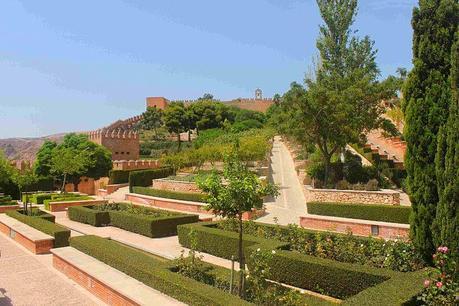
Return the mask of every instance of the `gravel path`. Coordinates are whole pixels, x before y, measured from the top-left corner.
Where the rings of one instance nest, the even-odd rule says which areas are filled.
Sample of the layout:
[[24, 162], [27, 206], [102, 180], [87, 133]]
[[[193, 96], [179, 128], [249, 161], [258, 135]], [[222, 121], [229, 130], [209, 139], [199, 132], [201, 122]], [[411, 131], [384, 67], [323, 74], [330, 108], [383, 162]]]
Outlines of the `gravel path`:
[[275, 223], [275, 219], [277, 219], [277, 223], [282, 225], [293, 224], [299, 224], [299, 217], [307, 214], [306, 202], [303, 190], [303, 186], [300, 185], [295, 169], [293, 160], [287, 148], [279, 136], [276, 136], [274, 141], [272, 153], [272, 161], [271, 165], [272, 169], [272, 179], [280, 188], [280, 195], [274, 200], [266, 202], [267, 214], [256, 221], [270, 223]]

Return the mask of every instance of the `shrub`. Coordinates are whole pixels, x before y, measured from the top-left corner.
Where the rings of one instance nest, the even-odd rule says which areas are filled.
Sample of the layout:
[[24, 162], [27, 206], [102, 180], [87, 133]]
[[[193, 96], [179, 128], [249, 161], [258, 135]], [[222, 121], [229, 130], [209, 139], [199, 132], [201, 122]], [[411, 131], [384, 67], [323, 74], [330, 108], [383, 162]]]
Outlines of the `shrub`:
[[6, 214], [11, 217], [49, 235], [54, 237], [54, 246], [55, 248], [68, 246], [69, 244], [70, 230], [62, 226], [53, 223], [42, 218], [40, 218], [24, 215], [18, 211], [7, 211]]
[[152, 179], [164, 178], [168, 176], [173, 174], [173, 169], [169, 167], [164, 167], [162, 168], [147, 170], [131, 171], [129, 175], [129, 184], [130, 192], [132, 192], [134, 186], [139, 186], [144, 187], [152, 185]]
[[[397, 271], [412, 271], [420, 269], [423, 265], [423, 263], [412, 244], [402, 241], [387, 241], [377, 238], [369, 238], [343, 234], [326, 232], [322, 232], [304, 229], [294, 225], [285, 226], [262, 224], [251, 221], [243, 223], [244, 229], [244, 233], [261, 238], [268, 239], [272, 239], [286, 243], [290, 246], [290, 249], [305, 254], [335, 260], [342, 262], [355, 263], [372, 266], [380, 268], [388, 268]], [[237, 223], [230, 219], [215, 224], [218, 227], [227, 231], [237, 232]]]
[[[390, 285], [394, 282], [399, 283], [399, 277], [406, 279], [418, 274], [408, 273], [409, 277], [405, 278], [403, 273], [352, 264], [341, 263], [332, 260], [310, 256], [289, 250], [289, 244], [274, 240], [261, 238], [250, 235], [244, 235], [244, 253], [247, 258], [259, 248], [263, 250], [274, 251], [274, 255], [270, 264], [271, 270], [270, 279], [309, 290], [322, 292], [340, 298], [347, 298], [364, 291], [374, 286], [378, 286], [387, 283], [387, 291], [380, 294], [395, 294], [404, 301], [409, 299], [419, 291], [410, 290], [406, 292]], [[228, 258], [235, 255], [238, 233], [221, 230], [215, 227], [217, 223], [201, 223], [178, 226], [179, 242], [186, 247], [190, 247], [189, 231], [196, 231], [197, 250], [221, 257]], [[361, 301], [353, 305], [367, 305]], [[249, 261], [249, 271], [253, 263]]]
[[70, 220], [92, 225], [93, 226], [99, 227], [110, 224], [110, 218], [109, 213], [105, 211], [101, 211], [93, 209], [92, 210], [93, 206], [74, 206], [68, 208], [68, 216]]
[[309, 214], [329, 216], [348, 218], [387, 222], [409, 224], [409, 218], [412, 210], [411, 207], [405, 206], [378, 205], [358, 204], [330, 203], [310, 202], [307, 205]]
[[133, 187], [133, 193], [151, 196], [156, 197], [166, 198], [180, 200], [198, 202], [206, 202], [206, 196], [205, 194], [185, 192], [181, 192], [165, 190], [155, 189], [147, 187]]
[[211, 305], [250, 305], [250, 304], [228, 293], [183, 276], [170, 270], [169, 265], [167, 261], [162, 261], [144, 252], [121, 244], [114, 241], [94, 236], [81, 236], [71, 238], [71, 246], [91, 256], [149, 286], [165, 294], [190, 305], [204, 306]]
[[111, 170], [109, 173], [109, 184], [124, 184], [129, 182], [129, 175], [131, 171], [132, 170]]
[[342, 180], [338, 181], [336, 185], [336, 189], [341, 190], [347, 190], [351, 187], [349, 187], [349, 183], [345, 180]]
[[379, 185], [378, 180], [374, 179], [370, 179], [365, 186], [365, 190], [368, 191], [378, 191], [379, 189]]
[[[33, 208], [35, 209], [29, 210], [27, 215], [29, 216], [41, 218], [50, 222], [55, 223], [55, 216], [39, 209], [37, 208]], [[23, 210], [17, 210], [19, 213], [24, 214]]]
[[182, 224], [199, 222], [199, 215], [190, 215], [152, 209], [121, 204], [109, 204], [107, 205], [88, 206], [76, 207], [70, 207], [68, 211], [68, 215], [71, 220], [88, 224], [99, 227], [106, 225], [110, 225], [149, 237], [155, 238], [176, 235], [177, 231], [177, 225]]

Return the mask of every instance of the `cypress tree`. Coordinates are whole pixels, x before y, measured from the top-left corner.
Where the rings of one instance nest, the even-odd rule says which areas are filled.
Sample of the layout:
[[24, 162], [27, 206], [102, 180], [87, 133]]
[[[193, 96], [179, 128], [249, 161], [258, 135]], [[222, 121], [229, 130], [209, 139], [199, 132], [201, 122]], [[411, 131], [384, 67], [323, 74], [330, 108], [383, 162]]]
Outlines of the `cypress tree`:
[[411, 239], [426, 260], [431, 260], [431, 255], [435, 248], [432, 231], [439, 199], [435, 162], [438, 143], [437, 138], [440, 129], [447, 120], [451, 96], [450, 74], [451, 70], [451, 51], [458, 22], [457, 11], [457, 0], [419, 0], [419, 7], [413, 10], [412, 26], [414, 31], [413, 40], [413, 60], [414, 68], [410, 73], [404, 88], [405, 103], [403, 105], [406, 121], [405, 136], [407, 143], [407, 149], [405, 161], [407, 173], [407, 185], [412, 204], [413, 212], [411, 220]]
[[446, 124], [440, 128], [438, 139], [438, 146], [436, 160], [436, 170], [439, 201], [436, 212], [436, 216], [434, 224], [434, 244], [447, 246], [451, 249], [453, 256], [459, 259], [459, 111], [458, 78], [459, 74], [458, 70], [459, 62], [459, 31], [456, 31], [456, 35], [455, 42], [452, 49], [451, 74], [451, 102], [448, 120]]

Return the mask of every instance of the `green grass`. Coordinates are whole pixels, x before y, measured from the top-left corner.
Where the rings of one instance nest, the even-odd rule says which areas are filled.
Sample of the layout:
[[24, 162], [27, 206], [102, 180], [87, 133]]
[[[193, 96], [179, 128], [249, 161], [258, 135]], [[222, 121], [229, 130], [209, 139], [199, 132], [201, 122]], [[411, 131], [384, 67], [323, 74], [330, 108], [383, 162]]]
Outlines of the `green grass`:
[[133, 193], [150, 196], [164, 198], [179, 200], [197, 202], [206, 203], [206, 195], [199, 193], [183, 192], [164, 190], [159, 189], [155, 189], [148, 187], [133, 187]]

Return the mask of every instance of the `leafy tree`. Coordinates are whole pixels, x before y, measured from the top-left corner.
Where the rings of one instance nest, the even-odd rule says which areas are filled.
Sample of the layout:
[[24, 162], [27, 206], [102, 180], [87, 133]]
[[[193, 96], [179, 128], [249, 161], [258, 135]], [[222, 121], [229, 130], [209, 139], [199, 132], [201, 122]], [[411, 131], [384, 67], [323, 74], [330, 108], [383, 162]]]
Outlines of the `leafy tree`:
[[13, 171], [13, 167], [11, 165], [9, 161], [4, 154], [2, 150], [0, 150], [0, 185], [6, 184], [10, 179]]
[[[411, 224], [411, 236], [414, 244], [420, 251], [427, 261], [431, 261], [431, 256], [436, 248], [432, 233], [433, 227], [438, 226], [438, 222], [434, 223], [436, 216], [439, 193], [444, 193], [439, 188], [435, 166], [435, 158], [438, 146], [438, 135], [440, 127], [446, 123], [451, 102], [451, 52], [458, 21], [458, 4], [456, 0], [425, 0], [419, 2], [419, 7], [415, 8], [413, 12], [412, 25], [414, 30], [413, 43], [413, 61], [414, 67], [410, 73], [404, 88], [404, 101], [402, 105], [405, 115], [405, 138], [407, 142], [407, 149], [405, 161], [407, 173], [407, 185], [413, 209]], [[445, 196], [443, 195], [445, 209], [448, 205]], [[440, 186], [446, 187], [445, 182], [440, 182]], [[436, 166], [441, 169], [443, 162]], [[440, 151], [445, 149], [440, 145]], [[442, 214], [448, 213], [444, 210]]]
[[209, 100], [203, 100], [192, 104], [189, 106], [193, 114], [196, 121], [196, 127], [198, 131], [209, 129], [222, 127], [225, 120], [234, 121], [235, 113], [227, 106], [223, 103]]
[[452, 58], [451, 71], [451, 83], [452, 93], [448, 119], [445, 125], [440, 128], [438, 138], [438, 144], [436, 158], [435, 162], [436, 166], [436, 172], [439, 201], [436, 211], [436, 216], [434, 222], [433, 230], [434, 245], [439, 246], [448, 246], [451, 251], [451, 255], [459, 260], [459, 96], [458, 91], [459, 43], [459, 32], [456, 30], [456, 37], [451, 54]]
[[214, 96], [213, 95], [209, 93], [205, 93], [203, 96], [197, 99], [199, 101], [201, 101], [205, 100], [210, 101], [214, 100]]
[[82, 173], [89, 168], [90, 162], [89, 152], [85, 151], [87, 150], [79, 151], [74, 148], [62, 146], [57, 146], [53, 151], [51, 173], [62, 176], [62, 184], [61, 191], [64, 192], [66, 183], [69, 176], [73, 176], [78, 177]]
[[[32, 169], [26, 169], [26, 170], [22, 172], [16, 169], [15, 170], [12, 176], [12, 181], [18, 186], [19, 190], [20, 199], [22, 199], [22, 193], [25, 192], [29, 192], [31, 187], [38, 182], [38, 178]], [[26, 193], [24, 204], [24, 214], [28, 214], [28, 193]]]
[[330, 0], [317, 0], [324, 23], [320, 28], [320, 35], [317, 42], [320, 58], [320, 63], [315, 69], [315, 74], [306, 78], [305, 87], [293, 82], [289, 91], [284, 95], [282, 104], [287, 104], [293, 127], [292, 133], [304, 143], [314, 142], [321, 153], [325, 170], [324, 178], [328, 184], [330, 171], [331, 157], [349, 143], [359, 143], [366, 132], [381, 125], [380, 115], [382, 111], [379, 101], [381, 97], [380, 87], [376, 80], [379, 72], [376, 65], [375, 58], [376, 53], [373, 49], [373, 42], [367, 37], [360, 39], [352, 35], [351, 27], [356, 14], [357, 0], [334, 1]]
[[198, 180], [198, 185], [204, 192], [208, 194], [206, 208], [223, 217], [238, 218], [239, 227], [238, 256], [241, 270], [240, 277], [239, 294], [242, 298], [244, 294], [244, 281], [245, 259], [243, 251], [243, 223], [242, 219], [243, 213], [252, 211], [253, 208], [261, 209], [263, 205], [263, 197], [268, 196], [275, 196], [278, 194], [277, 187], [269, 183], [263, 182], [252, 172], [248, 168], [241, 160], [239, 154], [238, 143], [236, 143], [231, 153], [226, 157], [223, 174], [221, 175], [215, 172], [203, 180]]
[[157, 129], [163, 125], [162, 116], [162, 110], [155, 107], [149, 107], [142, 115], [142, 120], [138, 123], [136, 127], [137, 129], [148, 130], [153, 130], [155, 134], [156, 137], [157, 135]]
[[187, 127], [187, 118], [185, 108], [183, 102], [172, 102], [165, 110], [163, 116], [164, 123], [170, 133], [173, 133], [177, 135], [178, 147], [179, 151], [181, 147], [181, 141], [180, 134], [186, 131]]
[[51, 163], [53, 151], [57, 145], [57, 143], [52, 141], [47, 140], [43, 144], [37, 153], [36, 158], [34, 165], [34, 173], [38, 176], [49, 176], [51, 168]]

